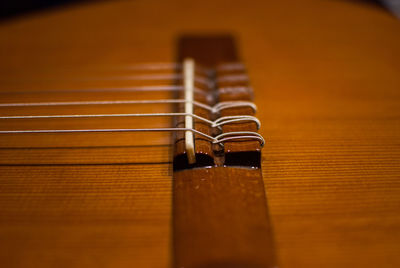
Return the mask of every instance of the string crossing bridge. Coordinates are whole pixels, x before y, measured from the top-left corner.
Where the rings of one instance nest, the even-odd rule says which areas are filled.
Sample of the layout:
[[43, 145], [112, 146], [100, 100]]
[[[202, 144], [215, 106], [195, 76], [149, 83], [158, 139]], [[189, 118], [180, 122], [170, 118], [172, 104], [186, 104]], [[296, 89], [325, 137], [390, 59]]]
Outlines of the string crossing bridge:
[[[225, 63], [218, 66], [214, 69], [209, 69], [196, 64], [192, 58], [185, 58], [182, 63], [142, 64], [129, 66], [125, 69], [144, 72], [144, 74], [113, 77], [99, 77], [100, 80], [114, 79], [118, 80], [158, 82], [154, 85], [137, 86], [133, 87], [89, 88], [65, 90], [62, 92], [71, 94], [82, 93], [90, 93], [94, 94], [128, 92], [136, 95], [152, 92], [168, 92], [171, 97], [156, 99], [114, 99], [76, 100], [61, 100], [18, 102], [8, 102], [0, 103], [0, 109], [4, 110], [21, 108], [28, 109], [38, 107], [48, 108], [48, 114], [32, 114], [28, 112], [15, 114], [9, 114], [3, 112], [0, 116], [0, 122], [11, 121], [15, 122], [12, 129], [0, 128], [0, 134], [16, 135], [21, 134], [65, 133], [136, 132], [173, 132], [175, 144], [174, 169], [180, 169], [199, 166], [233, 164], [241, 159], [232, 161], [234, 154], [241, 154], [240, 159], [255, 153], [259, 155], [260, 149], [265, 143], [264, 139], [257, 131], [262, 124], [254, 115], [257, 109], [256, 105], [251, 101], [252, 91], [248, 84], [248, 79], [244, 71], [244, 66], [239, 63]], [[138, 128], [134, 127], [120, 128], [77, 128], [69, 124], [67, 128], [44, 128], [41, 120], [52, 120], [81, 119], [103, 118], [172, 118], [172, 126], [166, 127], [154, 127]], [[134, 105], [140, 107], [163, 105], [169, 105], [173, 107], [172, 111], [165, 112], [154, 110], [150, 112], [110, 113], [108, 107], [117, 105]], [[105, 107], [103, 113], [81, 113], [81, 108], [90, 106]], [[26, 129], [19, 128], [18, 121], [30, 119], [32, 128]], [[54, 107], [69, 107], [70, 113], [54, 113]], [[36, 90], [34, 93], [45, 95], [52, 92]], [[16, 92], [21, 95], [33, 94], [29, 91]], [[175, 72], [166, 74], [157, 72], [164, 70]], [[259, 167], [259, 165], [252, 163], [251, 166]], [[159, 83], [166, 81], [164, 85]]]

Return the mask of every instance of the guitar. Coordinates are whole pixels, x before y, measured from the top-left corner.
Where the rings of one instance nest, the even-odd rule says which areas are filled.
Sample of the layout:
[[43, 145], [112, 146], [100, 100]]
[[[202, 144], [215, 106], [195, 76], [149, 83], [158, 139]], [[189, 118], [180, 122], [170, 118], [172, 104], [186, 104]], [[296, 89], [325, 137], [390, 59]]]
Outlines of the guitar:
[[[400, 207], [398, 125], [399, 88], [400, 81], [397, 49], [400, 44], [397, 21], [380, 10], [350, 2], [307, 1], [303, 3], [257, 2], [237, 2], [230, 4], [222, 1], [192, 3], [180, 2], [121, 2], [74, 4], [59, 10], [51, 10], [3, 22], [0, 26], [2, 67], [0, 72], [1, 116], [10, 118], [1, 119], [0, 180], [0, 263], [5, 267], [241, 267], [393, 267], [400, 265], [398, 254], [400, 237], [398, 211]], [[256, 116], [261, 123], [260, 134], [267, 140], [262, 151], [258, 140], [241, 139], [213, 145], [195, 134], [196, 165], [185, 162], [188, 156], [181, 134], [124, 131], [44, 133], [4, 133], [8, 131], [63, 129], [142, 129], [175, 127], [184, 119], [181, 113], [173, 123], [169, 117], [146, 118], [126, 117], [14, 118], [20, 116], [175, 113], [183, 104], [160, 103], [130, 104], [131, 100], [180, 99], [182, 92], [182, 64], [187, 57], [193, 57], [198, 72], [211, 69], [211, 82], [221, 86], [221, 78], [234, 72], [241, 87], [250, 88], [242, 78], [248, 74], [257, 110]], [[230, 41], [223, 41], [222, 50], [215, 45], [209, 47], [197, 37], [226, 37], [226, 32], [237, 39], [236, 50]], [[241, 128], [257, 134], [256, 123], [224, 125], [229, 133]], [[9, 105], [20, 103], [45, 103], [49, 105]], [[253, 110], [239, 108], [240, 114], [248, 115]], [[226, 99], [238, 92], [226, 90]], [[226, 116], [231, 116], [235, 109], [226, 110]], [[241, 60], [245, 64], [227, 64]], [[201, 125], [195, 118], [195, 128]]]

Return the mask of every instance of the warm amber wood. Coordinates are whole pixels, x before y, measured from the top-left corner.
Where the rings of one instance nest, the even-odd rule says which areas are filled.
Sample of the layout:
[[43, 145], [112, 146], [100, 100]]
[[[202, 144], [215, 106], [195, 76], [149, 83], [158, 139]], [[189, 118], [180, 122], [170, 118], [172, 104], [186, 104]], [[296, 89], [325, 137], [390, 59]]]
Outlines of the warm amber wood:
[[[265, 192], [260, 165], [259, 150], [261, 145], [256, 141], [246, 141], [226, 142], [222, 146], [197, 138], [195, 151], [197, 159], [196, 168], [188, 169], [185, 152], [179, 146], [175, 146], [173, 184], [173, 213], [172, 217], [173, 225], [173, 267], [200, 268], [224, 267], [228, 268], [243, 267], [249, 268], [276, 267], [274, 245]], [[199, 65], [207, 67], [214, 71], [230, 63], [239, 63], [235, 41], [231, 36], [188, 36], [181, 37], [178, 48], [178, 59], [190, 57]], [[220, 87], [224, 86], [220, 80], [231, 73], [221, 71], [208, 76], [216, 84], [209, 89], [210, 95], [214, 97], [213, 104], [218, 103]], [[204, 111], [195, 110], [196, 114], [215, 120], [217, 116], [242, 115], [250, 114], [243, 108], [230, 108], [212, 116]], [[253, 123], [232, 123], [222, 126], [223, 133], [235, 131], [257, 131]], [[208, 134], [212, 131], [214, 136], [220, 133], [218, 129], [205, 126], [197, 120], [194, 125], [196, 129]], [[213, 148], [215, 152], [214, 161], [205, 161], [204, 155], [214, 156], [208, 152]], [[235, 81], [225, 86], [241, 86], [249, 84]], [[249, 96], [231, 98], [236, 101], [247, 100]], [[255, 159], [249, 164], [249, 154], [255, 154]], [[248, 155], [238, 155], [244, 152]], [[232, 157], [232, 153], [238, 154]]]
[[[196, 35], [181, 35], [178, 40], [177, 53], [178, 62], [182, 61], [186, 58], [192, 58], [196, 63], [200, 70], [207, 70], [198, 76], [210, 83], [206, 90], [200, 88], [198, 89], [209, 94], [208, 100], [195, 96], [194, 100], [212, 105], [226, 101], [253, 101], [253, 92], [250, 86], [244, 65], [239, 59], [237, 45], [234, 37], [228, 34], [224, 34]], [[245, 139], [224, 142], [224, 144], [213, 144], [202, 136], [195, 134], [195, 150], [198, 160], [195, 164], [198, 167], [220, 165], [235, 166], [260, 167], [261, 162], [259, 153], [261, 148], [260, 141]], [[199, 120], [195, 120], [194, 129], [211, 136], [216, 136], [222, 133], [236, 132], [241, 131], [254, 132], [258, 132], [257, 125], [253, 122], [238, 122], [224, 124], [220, 129], [211, 126]], [[248, 107], [233, 107], [225, 109], [213, 114], [204, 108], [195, 107], [193, 112], [197, 115], [212, 120], [223, 117], [239, 115], [255, 115], [255, 111]], [[174, 170], [188, 167], [187, 159], [184, 144], [184, 133], [176, 133], [176, 143], [174, 155]], [[231, 65], [238, 65], [243, 66], [238, 70], [228, 70]], [[184, 117], [178, 117], [179, 126], [184, 127]], [[177, 111], [184, 112], [183, 105], [178, 105]], [[245, 87], [247, 90], [237, 90], [236, 87]], [[246, 79], [237, 79], [244, 75]], [[183, 98], [182, 92], [178, 97]]]
[[174, 172], [173, 195], [174, 262], [176, 267], [213, 268], [235, 268], [244, 267], [248, 268], [275, 267], [275, 259], [271, 229], [266, 203], [265, 193], [260, 169], [224, 167], [201, 169]]
[[[95, 86], [88, 82], [68, 81], [65, 77], [88, 73], [88, 69], [107, 67], [146, 61], [170, 61], [174, 59], [175, 44], [171, 41], [183, 32], [209, 33], [232, 32], [239, 38], [242, 57], [248, 69], [259, 110], [257, 114], [263, 124], [261, 131], [267, 137], [267, 144], [263, 151], [263, 171], [280, 267], [400, 267], [399, 248], [400, 242], [400, 189], [399, 118], [400, 94], [399, 22], [385, 11], [357, 1], [250, 1], [225, 1], [199, 2], [154, 0], [91, 3], [38, 13], [4, 22], [0, 25], [0, 91], [74, 88]], [[1, 166], [0, 211], [0, 259], [3, 267], [72, 267], [166, 267], [170, 264], [171, 180], [170, 164], [113, 165]], [[98, 152], [90, 151], [95, 158], [87, 158], [86, 154], [68, 152], [61, 156], [50, 151], [40, 152], [39, 162], [117, 162], [134, 163], [144, 152], [123, 148], [139, 141], [150, 145], [154, 139], [144, 135], [139, 140], [125, 134], [113, 139], [101, 134], [98, 139], [81, 138], [71, 141], [70, 146], [77, 146], [84, 140], [87, 146], [102, 144], [121, 146], [108, 150], [104, 159]], [[35, 149], [24, 149], [28, 154], [1, 150], [2, 163], [35, 162]], [[28, 139], [2, 138], [2, 147], [31, 146], [48, 146], [50, 140], [43, 140], [34, 145]], [[96, 86], [128, 86], [131, 81], [99, 81]], [[165, 149], [155, 158], [161, 162], [169, 161], [169, 153]], [[55, 144], [62, 147], [66, 140], [52, 138]], [[158, 144], [168, 143], [168, 138], [158, 140]], [[71, 93], [70, 98], [81, 97]], [[116, 74], [129, 73], [116, 70]]]

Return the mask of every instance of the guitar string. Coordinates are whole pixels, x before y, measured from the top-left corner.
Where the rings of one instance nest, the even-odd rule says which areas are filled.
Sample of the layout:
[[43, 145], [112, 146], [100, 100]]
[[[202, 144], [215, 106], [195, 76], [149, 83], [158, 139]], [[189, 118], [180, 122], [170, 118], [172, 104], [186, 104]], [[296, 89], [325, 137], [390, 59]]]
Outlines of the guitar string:
[[[260, 142], [261, 147], [265, 144], [265, 140], [259, 133], [250, 131], [246, 132], [227, 132], [213, 137], [194, 129], [184, 128], [144, 128], [140, 129], [66, 129], [22, 130], [1, 130], [0, 134], [11, 134], [34, 133], [66, 133], [89, 132], [161, 132], [165, 131], [169, 132], [174, 131], [190, 131], [206, 138], [213, 143], [219, 143], [223, 146], [223, 142], [233, 140], [254, 139]], [[188, 115], [207, 122], [213, 127], [219, 127], [219, 128], [225, 124], [249, 121], [256, 123], [259, 129], [260, 124], [259, 120], [252, 116], [233, 116], [221, 117], [214, 121], [210, 121], [194, 114], [179, 113], [163, 114], [139, 114], [136, 116], [160, 116], [164, 115], [167, 116]], [[25, 118], [25, 119], [32, 118], [43, 118], [62, 117], [64, 116], [40, 116], [34, 117], [30, 116], [24, 117], [19, 116], [13, 117], [3, 117], [0, 119]], [[111, 114], [109, 115], [76, 115], [72, 117], [89, 117], [126, 116], [125, 114], [119, 115]]]
[[[175, 81], [180, 80], [184, 80], [183, 75], [181, 74], [142, 74], [140, 75], [123, 75], [119, 76], [97, 77], [93, 77], [82, 79], [73, 79], [75, 80], [84, 81], [91, 80], [89, 81], [98, 80], [116, 80], [120, 81], [127, 80], [129, 81], [134, 80], [173, 80]], [[216, 83], [225, 82], [247, 82], [249, 79], [246, 74], [239, 74], [221, 75], [215, 80], [210, 79], [206, 77], [196, 74], [193, 80], [197, 83], [207, 87], [208, 89], [212, 89]]]
[[[161, 85], [157, 86], [150, 86], [128, 87], [102, 88], [90, 88], [76, 89], [38, 90], [22, 90], [4, 91], [0, 91], [0, 95], [30, 94], [51, 94], [74, 93], [120, 93], [125, 92], [123, 93], [137, 92], [141, 93], [152, 92], [178, 92], [184, 90], [183, 86], [175, 85]], [[197, 87], [195, 87], [194, 90], [195, 93], [203, 96], [209, 99], [211, 96], [208, 92]]]
[[[115, 80], [122, 81], [136, 81], [134, 80], [141, 81], [157, 81], [157, 80], [161, 81], [165, 80], [176, 81], [184, 80], [183, 74], [168, 74], [158, 73], [156, 74], [145, 74], [129, 75], [107, 76], [90, 77], [80, 78], [81, 77], [68, 78], [68, 81], [111, 81]], [[203, 75], [195, 74], [194, 77], [194, 82], [211, 89], [215, 86], [215, 83], [228, 81], [231, 82], [239, 82], [248, 81], [248, 76], [244, 74], [235, 74], [223, 75], [219, 76], [216, 80], [211, 79]]]
[[[146, 62], [146, 63], [131, 64], [123, 66], [119, 66], [119, 68], [131, 70], [181, 70], [183, 65], [179, 62], [156, 62], [150, 63]], [[215, 70], [210, 69], [200, 65], [201, 64], [196, 64], [196, 71], [202, 72], [206, 74], [214, 73], [216, 71], [244, 71], [245, 67], [243, 63], [239, 62], [227, 62], [229, 63], [224, 63], [217, 66]]]
[[85, 105], [104, 105], [127, 104], [168, 104], [191, 103], [195, 106], [205, 109], [215, 114], [225, 109], [231, 108], [248, 107], [252, 109], [255, 112], [257, 108], [255, 104], [251, 102], [247, 101], [230, 101], [220, 102], [213, 106], [208, 105], [204, 103], [197, 101], [189, 101], [182, 99], [161, 99], [159, 100], [132, 100], [100, 101], [81, 101], [59, 102], [34, 102], [28, 103], [0, 103], [0, 107], [14, 107], [37, 106], [62, 106]]
[[[0, 91], [0, 95], [33, 94], [51, 94], [74, 93], [99, 93], [108, 92], [106, 93], [137, 92], [143, 93], [150, 92], [178, 92], [184, 90], [183, 86], [166, 86], [162, 85], [160, 86], [152, 86], [130, 87], [102, 88], [73, 89], [55, 90], [36, 90], [28, 91], [24, 90], [12, 91]], [[217, 98], [219, 94], [246, 94], [253, 95], [253, 91], [251, 87], [243, 86], [227, 86], [225, 87], [220, 87], [217, 92], [210, 93], [197, 87], [194, 88], [194, 93], [201, 95], [205, 98], [207, 102], [213, 102], [215, 98]], [[71, 103], [70, 105], [75, 105], [96, 104], [118, 104], [119, 101], [95, 101], [85, 101], [63, 102], [54, 102], [41, 102], [19, 103], [0, 103], [0, 107], [23, 106], [35, 106], [68, 105], [67, 103]], [[145, 103], [147, 100], [137, 100], [129, 101], [123, 100], [128, 103], [122, 103], [123, 101], [119, 104], [129, 104], [129, 102], [136, 103]], [[148, 100], [151, 101], [158, 101], [156, 100]]]
[[226, 116], [218, 118], [217, 120], [212, 121], [205, 118], [192, 113], [139, 113], [137, 114], [83, 114], [61, 115], [33, 115], [11, 116], [0, 116], [0, 119], [39, 119], [62, 118], [92, 118], [115, 117], [165, 117], [188, 116], [197, 119], [203, 122], [208, 124], [212, 127], [220, 127], [226, 124], [244, 122], [255, 122], [259, 130], [261, 123], [256, 117], [247, 115]]
[[[213, 127], [221, 128], [223, 125], [233, 123], [252, 122], [256, 124], [258, 130], [262, 124], [256, 117], [248, 115], [242, 115], [226, 116], [220, 117], [213, 121], [207, 119], [192, 113], [145, 113], [131, 114], [125, 113], [127, 114], [81, 114], [59, 115], [24, 115], [0, 116], [0, 119], [31, 119], [66, 118], [80, 118], [111, 117], [159, 117], [166, 116], [170, 117], [181, 116], [190, 116], [206, 123]], [[0, 106], [6, 107], [27, 106], [41, 106], [64, 105], [77, 105], [106, 104], [137, 103], [141, 104], [150, 103], [185, 103], [185, 100], [145, 100], [143, 101], [121, 101], [77, 102], [61, 102], [39, 103], [18, 103], [0, 104]], [[214, 113], [219, 112], [224, 109], [239, 107], [249, 107], [256, 111], [256, 105], [253, 103], [245, 101], [237, 101], [221, 102], [213, 106], [210, 106], [200, 102], [192, 101], [198, 106], [209, 110]], [[51, 133], [82, 132], [111, 132], [111, 129], [95, 129], [91, 130], [18, 130], [4, 130], [0, 131], [0, 134], [25, 133]], [[138, 129], [134, 131], [163, 131], [155, 128], [153, 129]], [[248, 136], [239, 136], [235, 139], [251, 138], [255, 138]], [[255, 139], [259, 140], [259, 134], [257, 133]], [[169, 131], [172, 128], [165, 128], [165, 131]], [[184, 131], [183, 128], [177, 128], [177, 130]], [[247, 134], [256, 133], [256, 132], [247, 132]], [[125, 131], [133, 131], [133, 129], [128, 129]], [[200, 134], [196, 130], [195, 134]], [[229, 140], [233, 139], [231, 136]]]
[[[180, 62], [141, 62], [143, 63], [128, 64], [124, 64], [116, 66], [111, 66], [107, 65], [106, 68], [108, 70], [123, 70], [146, 71], [177, 71], [182, 70], [183, 64]], [[246, 69], [243, 63], [239, 62], [227, 62], [216, 66], [215, 70], [211, 69], [205, 67], [200, 64], [196, 63], [196, 72], [200, 72], [206, 75], [211, 75], [218, 71], [245, 71]], [[97, 69], [99, 66], [101, 71], [101, 66], [97, 65]]]
[[[150, 128], [146, 129], [72, 129], [64, 130], [60, 129], [48, 130], [6, 130], [0, 131], [1, 134], [24, 133], [56, 133], [79, 132], [116, 132], [127, 131], [131, 132], [142, 131], [189, 131], [199, 135], [205, 137], [214, 143], [222, 143], [225, 141], [237, 139], [255, 139], [259, 141], [262, 146], [265, 142], [263, 138], [258, 132], [248, 132], [244, 131], [223, 133], [214, 137], [208, 135], [191, 128]], [[146, 117], [153, 116], [188, 116], [210, 124], [211, 127], [220, 127], [225, 124], [231, 123], [250, 122], [256, 123], [258, 129], [261, 125], [257, 117], [244, 115], [221, 117], [213, 121], [201, 117], [192, 113], [154, 113], [150, 114], [88, 114], [84, 115], [80, 114], [66, 115], [28, 115], [6, 116], [0, 116], [0, 119], [28, 119], [51, 118], [67, 118], [110, 117], [137, 117], [142, 116]], [[117, 104], [181, 103], [188, 103], [187, 100], [149, 100], [109, 101], [86, 101], [62, 102], [4, 103], [0, 104], [0, 107], [44, 106], [77, 105], [94, 105]], [[250, 107], [255, 111], [256, 107], [252, 102], [240, 101], [221, 102], [211, 107], [211, 106], [195, 101], [189, 101], [193, 105], [207, 109], [213, 113], [217, 113], [224, 109], [245, 106]], [[110, 77], [104, 79], [153, 80], [161, 80], [168, 79], [179, 80], [185, 78], [180, 74], [143, 74], [145, 75]], [[126, 88], [119, 88], [119, 90], [126, 91], [165, 91], [184, 90], [183, 86], [152, 86], [148, 87]], [[224, 75], [219, 77], [218, 82], [225, 81], [247, 81], [247, 75]], [[194, 81], [212, 88], [214, 82], [207, 78], [194, 73]], [[219, 70], [242, 70], [243, 64], [233, 63], [225, 66]], [[204, 93], [202, 89], [194, 88], [197, 93]], [[208, 74], [210, 70], [200, 69], [203, 73]], [[148, 64], [147, 69], [158, 69]], [[239, 87], [242, 90], [252, 90], [247, 87]], [[232, 91], [235, 88], [230, 86], [228, 90]], [[181, 68], [182, 65], [175, 65], [176, 68]], [[93, 91], [102, 91], [102, 89], [93, 89]], [[30, 92], [21, 92], [24, 93], [32, 93]], [[107, 91], [111, 89], [103, 89]], [[85, 91], [92, 91], [91, 89]]]
[[142, 129], [62, 129], [40, 130], [12, 130], [0, 131], [0, 134], [12, 134], [35, 133], [71, 133], [94, 132], [171, 132], [190, 131], [203, 137], [207, 139], [211, 142], [215, 144], [219, 144], [223, 145], [224, 141], [234, 140], [253, 139], [259, 141], [261, 146], [264, 146], [265, 141], [261, 134], [255, 132], [249, 131], [245, 131], [229, 132], [220, 134], [214, 137], [206, 134], [195, 129], [189, 128], [144, 128]]

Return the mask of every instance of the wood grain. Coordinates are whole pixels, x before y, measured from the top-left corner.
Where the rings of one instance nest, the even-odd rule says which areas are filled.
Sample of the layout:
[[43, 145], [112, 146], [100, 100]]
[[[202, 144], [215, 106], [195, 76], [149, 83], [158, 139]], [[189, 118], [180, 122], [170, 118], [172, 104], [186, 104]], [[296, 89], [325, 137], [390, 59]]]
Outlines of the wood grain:
[[[246, 268], [276, 267], [276, 260], [271, 226], [269, 218], [264, 185], [260, 169], [260, 157], [251, 158], [252, 154], [259, 156], [260, 145], [258, 141], [225, 142], [223, 147], [219, 145], [212, 146], [211, 142], [195, 138], [197, 162], [190, 167], [187, 162], [187, 156], [179, 144], [179, 136], [174, 152], [173, 195], [172, 219], [173, 233], [172, 239], [173, 247], [173, 267], [199, 268], [214, 267], [223, 268], [248, 267]], [[239, 63], [234, 37], [227, 35], [184, 36], [179, 38], [178, 53], [178, 59], [191, 58], [199, 65], [215, 71], [230, 63]], [[194, 125], [195, 129], [204, 133], [212, 132], [214, 136], [218, 134], [236, 131], [257, 131], [254, 123], [228, 124], [224, 125], [221, 130], [207, 126], [200, 125], [198, 119]], [[245, 115], [247, 109], [254, 115], [254, 110], [247, 108], [232, 108], [221, 111], [218, 115], [213, 114], [212, 121], [218, 116]], [[220, 71], [210, 76], [211, 81], [218, 81], [222, 78], [236, 73]], [[223, 85], [217, 83], [209, 89], [210, 95], [219, 99], [218, 89]], [[211, 117], [210, 112], [194, 109], [196, 115]], [[204, 154], [210, 155], [211, 148], [215, 151], [214, 158], [210, 161], [205, 161]], [[248, 98], [235, 95], [232, 100], [239, 101]], [[236, 80], [228, 86], [242, 86]], [[235, 164], [228, 159], [234, 159], [230, 153], [236, 153]], [[238, 155], [245, 151], [246, 155]], [[219, 103], [217, 99], [212, 101]]]
[[213, 268], [233, 268], [246, 267], [250, 268], [275, 267], [275, 255], [268, 212], [267, 208], [264, 187], [260, 169], [229, 167], [216, 167], [211, 168], [192, 170], [185, 170], [174, 172], [173, 193], [174, 267]]
[[[255, 94], [255, 102], [260, 108], [257, 114], [263, 125], [261, 131], [267, 139], [262, 165], [280, 267], [400, 267], [399, 248], [400, 242], [400, 152], [400, 92], [400, 46], [399, 21], [381, 9], [354, 1], [250, 1], [225, 1], [199, 2], [150, 0], [90, 3], [37, 13], [3, 22], [0, 26], [0, 88], [2, 92], [20, 90], [64, 89], [99, 86], [128, 86], [132, 81], [75, 82], [64, 78], [98, 68], [127, 65], [136, 62], [172, 61], [175, 47], [173, 39], [183, 32], [204, 33], [233, 32], [239, 38], [242, 56], [247, 66]], [[0, 166], [0, 197], [0, 260], [3, 267], [99, 267], [167, 267], [171, 263], [170, 248], [171, 179], [170, 164], [155, 164], [109, 165]], [[111, 140], [103, 138], [89, 140], [81, 137], [93, 147], [99, 140], [122, 146], [132, 144], [132, 137]], [[134, 162], [138, 154], [127, 153], [123, 162]], [[118, 163], [122, 158], [108, 155], [106, 162]], [[40, 158], [50, 159], [52, 155], [40, 152]], [[2, 146], [16, 147], [19, 142], [15, 139], [12, 144]], [[25, 138], [25, 146], [34, 146]], [[86, 156], [76, 154], [76, 161]], [[143, 142], [152, 142], [144, 137]]]

